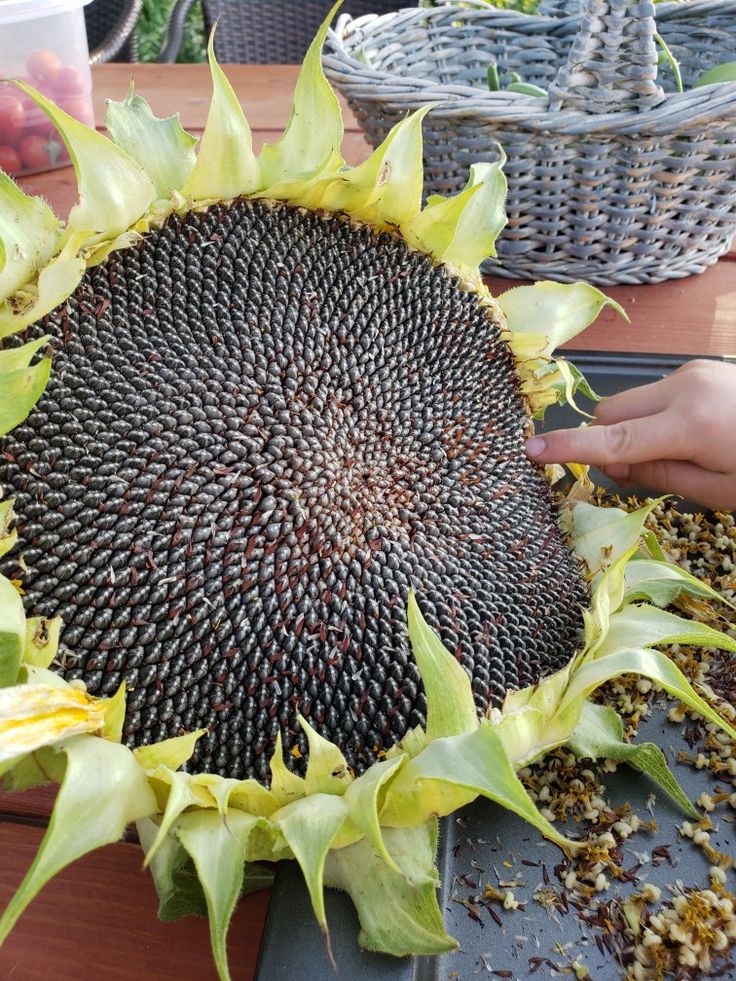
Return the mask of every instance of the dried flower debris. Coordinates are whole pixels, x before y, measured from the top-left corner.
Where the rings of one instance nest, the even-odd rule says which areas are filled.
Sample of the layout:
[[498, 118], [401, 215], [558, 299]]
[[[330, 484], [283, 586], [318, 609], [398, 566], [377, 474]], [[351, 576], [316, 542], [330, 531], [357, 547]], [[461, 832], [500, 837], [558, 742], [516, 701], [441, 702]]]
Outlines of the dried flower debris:
[[[519, 774], [546, 818], [564, 826], [568, 835], [588, 842], [588, 847], [572, 860], [547, 847], [542, 861], [533, 851], [533, 839], [524, 854], [507, 856], [503, 843], [495, 839], [493, 869], [484, 867], [479, 845], [490, 843], [467, 836], [455, 850], [455, 868], [461, 868], [463, 855], [472, 860], [471, 875], [455, 875], [450, 900], [477, 923], [503, 933], [504, 944], [489, 936], [493, 952], [474, 957], [472, 975], [525, 979], [530, 977], [621, 978], [627, 981], [695, 981], [702, 978], [736, 978], [736, 896], [730, 890], [736, 858], [733, 824], [736, 819], [736, 752], [730, 739], [680, 704], [668, 701], [662, 715], [663, 697], [650, 682], [631, 676], [606, 685], [599, 696], [622, 714], [629, 740], [654, 710], [666, 722], [664, 751], [670, 762], [690, 766], [703, 788], [694, 801], [702, 816], [698, 820], [677, 818], [665, 838], [654, 817], [656, 794], [650, 794], [640, 814], [624, 802], [614, 802], [606, 785], [618, 765], [611, 761], [583, 761], [561, 748]], [[647, 523], [665, 554], [736, 603], [736, 518], [731, 514], [683, 513], [665, 502], [656, 507]], [[727, 718], [736, 719], [736, 656], [673, 644], [666, 650], [703, 696]], [[736, 612], [691, 599], [677, 600], [677, 613], [707, 620], [708, 624], [736, 637]], [[545, 910], [552, 927], [570, 937], [570, 922], [577, 923], [578, 943], [542, 943], [538, 906]], [[702, 881], [685, 883], [679, 876], [684, 850], [695, 848], [702, 858]], [[615, 500], [610, 503], [634, 507], [641, 502]]]

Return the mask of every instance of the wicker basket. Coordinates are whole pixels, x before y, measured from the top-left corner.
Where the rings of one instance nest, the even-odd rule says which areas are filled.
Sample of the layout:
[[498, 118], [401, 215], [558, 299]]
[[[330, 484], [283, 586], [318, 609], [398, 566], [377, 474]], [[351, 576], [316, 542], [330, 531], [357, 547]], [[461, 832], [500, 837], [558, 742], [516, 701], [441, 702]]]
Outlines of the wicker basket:
[[[658, 83], [654, 12], [652, 0], [583, 0], [580, 15], [565, 17], [531, 16], [489, 8], [485, 3], [466, 0], [461, 7], [448, 5], [339, 22], [325, 55], [325, 72], [346, 97], [374, 146], [407, 111], [432, 103], [440, 103], [424, 122], [427, 192], [448, 194], [464, 186], [470, 162], [496, 159], [500, 143], [507, 155], [509, 225], [499, 241], [499, 274], [523, 278], [584, 279], [601, 284], [654, 282], [701, 272], [727, 251], [736, 231], [736, 82], [665, 94]], [[733, 59], [736, 33], [735, 0], [691, 0], [657, 5], [660, 32], [679, 56], [686, 86], [712, 65]], [[548, 90], [548, 98], [487, 90], [486, 68], [495, 61], [503, 79], [511, 69]]]

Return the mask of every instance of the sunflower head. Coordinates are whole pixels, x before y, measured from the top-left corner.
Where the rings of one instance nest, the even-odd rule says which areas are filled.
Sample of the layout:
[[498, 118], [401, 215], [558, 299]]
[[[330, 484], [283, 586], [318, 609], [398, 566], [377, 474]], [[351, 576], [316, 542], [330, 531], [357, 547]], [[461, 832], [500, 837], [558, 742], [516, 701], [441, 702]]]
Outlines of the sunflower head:
[[[678, 592], [691, 582], [639, 550], [645, 510], [632, 516], [578, 502], [560, 529], [547, 478], [521, 451], [533, 417], [557, 399], [573, 401], [581, 376], [551, 351], [593, 320], [607, 299], [588, 285], [536, 284], [491, 297], [478, 272], [503, 224], [503, 160], [473, 167], [464, 192], [422, 203], [421, 111], [400, 122], [364, 164], [348, 168], [341, 157], [341, 111], [319, 65], [327, 21], [306, 56], [286, 132], [255, 156], [247, 121], [209, 45], [214, 97], [198, 152], [175, 118], [160, 121], [134, 92], [107, 110], [109, 138], [88, 129], [24, 86], [60, 130], [75, 166], [81, 196], [65, 225], [0, 174], [0, 335], [10, 338], [0, 356], [0, 428], [6, 435], [0, 481], [15, 494], [16, 533], [8, 501], [2, 509], [0, 604], [0, 765], [6, 787], [19, 789], [52, 778], [61, 784], [54, 818], [35, 864], [0, 922], [1, 937], [56, 868], [117, 836], [135, 819], [165, 910], [176, 892], [175, 868], [194, 867], [208, 905], [217, 969], [226, 978], [226, 928], [250, 862], [296, 858], [322, 925], [324, 881], [346, 887], [358, 904], [366, 945], [396, 953], [428, 953], [452, 947], [437, 907], [432, 866], [436, 819], [481, 794], [509, 806], [565, 848], [572, 848], [536, 809], [514, 771], [543, 752], [606, 724], [584, 700], [602, 681], [625, 670], [646, 672], [715, 720], [672, 665], [648, 646], [673, 633], [668, 615], [645, 603], [633, 607], [632, 565], [650, 564], [649, 582], [674, 575]], [[416, 918], [386, 927], [379, 913], [389, 898], [415, 911]], [[71, 832], [80, 799], [94, 801], [95, 817], [76, 834]], [[374, 890], [358, 888], [367, 862], [377, 865]], [[624, 616], [635, 618], [634, 634], [616, 635]], [[53, 870], [42, 858], [53, 851], [63, 857]], [[12, 582], [22, 573], [24, 602]]]

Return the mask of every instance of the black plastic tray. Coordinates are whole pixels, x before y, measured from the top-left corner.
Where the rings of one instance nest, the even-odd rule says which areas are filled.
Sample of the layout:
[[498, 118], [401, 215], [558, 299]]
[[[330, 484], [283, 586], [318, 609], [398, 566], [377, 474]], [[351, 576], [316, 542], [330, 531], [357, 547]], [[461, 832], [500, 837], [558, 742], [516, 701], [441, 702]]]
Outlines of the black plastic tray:
[[[326, 907], [338, 977], [352, 981], [472, 981], [506, 976], [519, 981], [566, 977], [571, 961], [578, 957], [595, 981], [620, 981], [624, 972], [611, 954], [601, 954], [594, 937], [603, 933], [586, 925], [576, 910], [551, 917], [533, 897], [547, 870], [551, 885], [559, 892], [562, 886], [553, 872], [563, 853], [520, 819], [488, 801], [479, 800], [443, 822], [437, 861], [441, 876], [441, 903], [447, 931], [461, 943], [459, 951], [441, 956], [397, 959], [360, 950], [357, 941], [360, 923], [348, 897], [333, 890], [326, 890]], [[621, 764], [615, 774], [604, 774], [608, 798], [614, 805], [628, 802], [643, 821], [651, 817], [646, 805], [651, 805], [659, 827], [656, 833], [640, 830], [624, 844], [623, 868], [630, 869], [655, 847], [667, 845], [673, 865], [662, 857], [642, 865], [638, 880], [627, 884], [614, 881], [611, 889], [597, 895], [593, 904], [630, 894], [648, 881], [662, 889], [664, 899], [677, 879], [687, 886], [709, 887], [708, 863], [701, 850], [679, 836], [677, 829], [686, 817], [645, 777]], [[311, 910], [308, 895], [296, 863], [284, 863], [276, 878], [257, 974], [258, 981], [328, 981], [335, 978]], [[703, 791], [712, 792], [715, 782], [710, 772], [675, 762], [680, 749], [688, 750], [678, 727], [667, 722], [664, 710], [655, 710], [654, 716], [640, 725], [639, 738], [652, 740], [664, 748], [674, 772], [689, 798], [694, 801]], [[497, 875], [510, 881], [520, 874], [525, 883], [512, 891], [525, 910], [505, 911], [495, 902], [500, 928], [483, 906], [479, 906], [481, 923], [475, 921], [460, 902], [482, 893], [487, 883], [499, 888]], [[716, 818], [717, 832], [710, 842], [727, 853], [733, 851], [734, 826]], [[536, 963], [533, 958], [545, 958], [557, 968]], [[535, 867], [522, 864], [522, 860], [540, 863]], [[511, 970], [511, 975], [493, 974]]]
[[[440, 902], [448, 932], [460, 941], [459, 951], [442, 956], [397, 959], [360, 950], [357, 940], [360, 924], [348, 896], [327, 889], [326, 906], [338, 976], [353, 981], [472, 981], [476, 978], [508, 977], [522, 981], [571, 975], [563, 972], [577, 956], [595, 981], [616, 981], [624, 972], [611, 954], [601, 954], [593, 932], [574, 909], [552, 918], [533, 897], [546, 869], [552, 886], [561, 887], [553, 872], [563, 854], [520, 819], [487, 801], [479, 800], [443, 823], [437, 860], [441, 876]], [[656, 846], [667, 845], [676, 868], [656, 857], [639, 870], [640, 882], [617, 883], [594, 902], [631, 893], [647, 880], [665, 890], [677, 880], [703, 888], [709, 886], [708, 865], [701, 850], [681, 839], [676, 829], [686, 817], [642, 775], [621, 765], [615, 774], [607, 774], [605, 781], [612, 803], [630, 802], [633, 811], [646, 820], [655, 794], [658, 829], [655, 835], [641, 829], [625, 843], [623, 868], [632, 868]], [[310, 907], [307, 891], [297, 863], [282, 863], [278, 868], [256, 976], [257, 981], [328, 981], [335, 976]], [[567, 352], [601, 396], [659, 379], [679, 366], [685, 359], [654, 355], [616, 355]], [[688, 748], [678, 726], [667, 723], [664, 710], [658, 709], [640, 727], [640, 738], [657, 742], [665, 751], [676, 775], [693, 802], [704, 791], [712, 791], [715, 781], [710, 773], [676, 762], [678, 751]], [[514, 888], [515, 899], [525, 903], [525, 910], [505, 911], [496, 903], [501, 927], [481, 905], [481, 922], [476, 922], [460, 902], [482, 892], [487, 882], [498, 888], [498, 875], [509, 881], [522, 874], [525, 885]], [[548, 411], [545, 429], [578, 424], [580, 417], [566, 408]], [[734, 845], [733, 825], [722, 822], [711, 843], [729, 852]], [[536, 866], [522, 864], [522, 860], [540, 863]], [[529, 958], [548, 958], [547, 964]]]

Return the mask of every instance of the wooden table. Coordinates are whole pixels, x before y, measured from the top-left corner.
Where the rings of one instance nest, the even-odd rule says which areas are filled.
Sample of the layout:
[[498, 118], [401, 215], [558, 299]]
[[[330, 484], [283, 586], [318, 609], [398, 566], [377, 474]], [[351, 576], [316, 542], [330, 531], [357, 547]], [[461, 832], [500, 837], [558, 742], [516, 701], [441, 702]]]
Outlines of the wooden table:
[[[29, 908], [0, 952], [0, 978], [16, 981], [165, 981], [209, 981], [216, 977], [211, 960], [206, 921], [189, 919], [173, 924], [160, 924], [155, 917], [156, 897], [149, 874], [142, 872], [139, 846], [122, 842], [92, 854], [55, 878]], [[736, 253], [731, 253], [705, 274], [652, 286], [615, 287], [606, 291], [625, 306], [632, 320], [630, 327], [608, 311], [574, 345], [576, 349], [736, 357]], [[48, 817], [54, 794], [46, 790], [17, 795], [0, 795], [0, 908], [6, 904], [30, 863]], [[244, 106], [253, 132], [255, 148], [277, 138], [286, 122], [297, 69], [290, 66], [231, 66], [226, 70]], [[137, 92], [147, 98], [156, 114], [163, 117], [179, 110], [184, 126], [195, 134], [203, 129], [209, 101], [209, 76], [204, 65], [168, 66], [134, 65]], [[265, 892], [245, 898], [238, 906], [230, 932], [230, 957], [234, 980], [252, 979], [269, 899]], [[77, 198], [73, 171], [68, 168], [22, 180], [25, 190], [45, 197], [63, 217]], [[93, 68], [97, 119], [102, 122], [106, 98], [123, 98], [132, 66], [103, 65]], [[357, 163], [369, 150], [352, 114], [345, 106], [345, 156], [349, 163]], [[489, 278], [492, 290], [499, 293], [514, 284], [509, 279]]]

